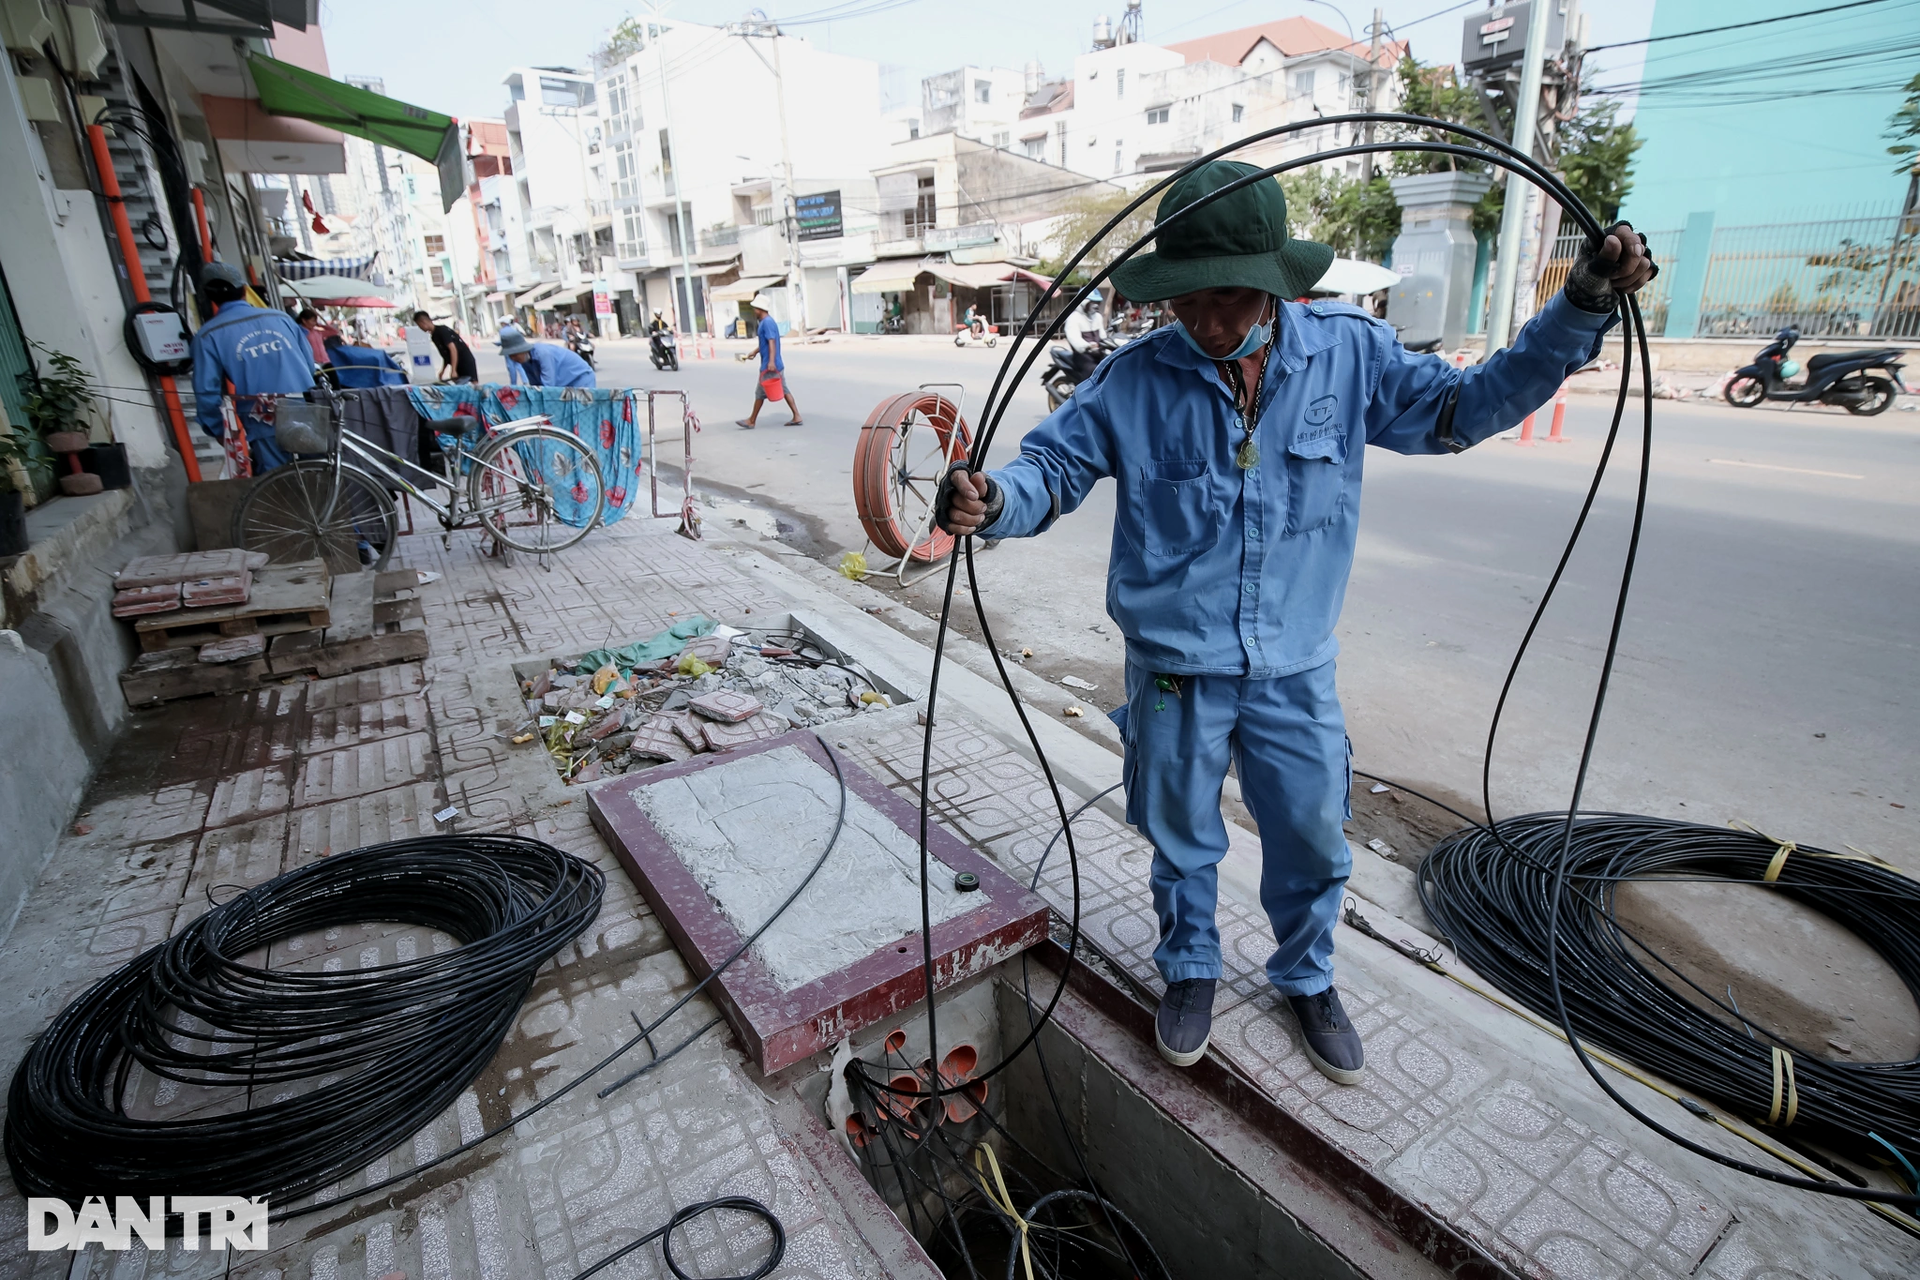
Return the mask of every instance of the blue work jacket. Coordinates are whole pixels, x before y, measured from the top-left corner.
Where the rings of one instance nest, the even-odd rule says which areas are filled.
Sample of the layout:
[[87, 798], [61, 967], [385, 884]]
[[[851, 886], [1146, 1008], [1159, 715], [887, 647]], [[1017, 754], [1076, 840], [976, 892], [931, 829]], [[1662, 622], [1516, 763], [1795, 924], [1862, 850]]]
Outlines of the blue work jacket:
[[1584, 312], [1557, 295], [1523, 328], [1513, 345], [1484, 364], [1460, 370], [1439, 356], [1408, 354], [1389, 326], [1344, 303], [1282, 304], [1280, 335], [1268, 366], [1266, 401], [1253, 437], [1260, 461], [1247, 471], [1234, 462], [1244, 434], [1231, 391], [1211, 362], [1171, 328], [1155, 331], [1115, 351], [1063, 406], [1025, 436], [1018, 459], [991, 474], [1004, 493], [1004, 508], [983, 536], [1030, 537], [1079, 506], [1097, 480], [1111, 476], [1118, 484], [1106, 608], [1126, 637], [1129, 659], [1154, 672], [1275, 677], [1318, 666], [1338, 652], [1333, 632], [1343, 601], [1358, 529], [1363, 446], [1371, 443], [1403, 453], [1439, 453], [1476, 443], [1512, 426], [1551, 397], [1568, 375], [1594, 358], [1613, 317]]
[[[565, 347], [549, 343], [534, 343], [526, 363], [520, 367], [530, 385], [547, 387], [580, 388], [594, 388], [596, 384], [594, 370], [581, 357]], [[509, 359], [509, 365], [520, 364]]]
[[221, 436], [220, 401], [229, 380], [237, 397], [260, 395], [297, 395], [315, 386], [311, 343], [304, 329], [282, 311], [259, 308], [238, 300], [222, 304], [217, 314], [194, 334], [191, 344], [196, 419], [211, 436]]

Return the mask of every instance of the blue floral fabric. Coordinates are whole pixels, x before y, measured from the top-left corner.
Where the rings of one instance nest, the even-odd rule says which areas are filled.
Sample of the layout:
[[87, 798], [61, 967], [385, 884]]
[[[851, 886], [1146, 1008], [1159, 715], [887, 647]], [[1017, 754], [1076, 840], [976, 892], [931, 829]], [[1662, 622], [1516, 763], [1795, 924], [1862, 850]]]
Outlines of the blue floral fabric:
[[[646, 463], [638, 393], [628, 390], [483, 385], [422, 385], [409, 389], [415, 410], [430, 420], [459, 417], [475, 419], [473, 428], [464, 437], [469, 448], [507, 423], [542, 415], [586, 445], [598, 460], [606, 490], [601, 523], [610, 525], [625, 517], [637, 502]], [[584, 488], [557, 494], [556, 512], [562, 520], [577, 527], [588, 519]], [[552, 447], [532, 442], [515, 447], [523, 466], [533, 473], [544, 472]], [[460, 437], [437, 432], [443, 450], [450, 451]]]

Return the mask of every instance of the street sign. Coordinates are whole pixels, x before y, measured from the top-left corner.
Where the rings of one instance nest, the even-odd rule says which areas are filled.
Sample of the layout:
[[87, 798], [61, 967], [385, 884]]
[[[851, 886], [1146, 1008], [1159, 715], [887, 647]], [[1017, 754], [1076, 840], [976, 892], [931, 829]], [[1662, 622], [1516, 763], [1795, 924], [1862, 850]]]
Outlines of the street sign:
[[795, 196], [794, 200], [799, 240], [806, 241], [840, 237], [844, 234], [840, 190], [829, 191]]

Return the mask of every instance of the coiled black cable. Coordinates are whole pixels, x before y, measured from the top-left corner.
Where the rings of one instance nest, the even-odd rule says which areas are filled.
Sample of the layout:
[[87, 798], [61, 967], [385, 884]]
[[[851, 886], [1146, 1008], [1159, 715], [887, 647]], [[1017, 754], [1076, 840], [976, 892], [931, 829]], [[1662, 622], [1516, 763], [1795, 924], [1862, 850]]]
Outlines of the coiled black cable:
[[[435, 835], [363, 848], [316, 861], [240, 894], [102, 980], [62, 1011], [24, 1056], [10, 1088], [4, 1150], [22, 1192], [79, 1203], [86, 1195], [167, 1195], [198, 1186], [285, 1202], [359, 1170], [435, 1119], [479, 1075], [505, 1038], [540, 965], [585, 929], [599, 911], [605, 875], [591, 863], [532, 839], [500, 835]], [[263, 967], [256, 956], [292, 935], [376, 920], [439, 929], [461, 945], [377, 967], [327, 972]], [[128, 1115], [126, 1090], [134, 1068], [185, 1085], [248, 1090], [247, 1109], [162, 1120]], [[311, 1081], [310, 1089], [275, 1088]]]
[[[1581, 813], [1572, 824], [1557, 936], [1561, 988], [1569, 1017], [1582, 1036], [1740, 1115], [1872, 1165], [1887, 1156], [1885, 1142], [1905, 1151], [1920, 1151], [1920, 1062], [1840, 1063], [1748, 1020], [1721, 994], [1701, 988], [1633, 934], [1614, 911], [1620, 883], [1694, 880], [1761, 885], [1838, 920], [1872, 943], [1920, 1000], [1920, 882], [1861, 857], [1781, 843], [1753, 832], [1623, 814]], [[1548, 980], [1549, 913], [1568, 820], [1562, 812], [1500, 819], [1497, 829], [1472, 827], [1442, 840], [1420, 866], [1417, 885], [1423, 904], [1465, 959], [1502, 989], [1547, 1018], [1556, 1015]], [[1718, 1015], [1677, 993], [1675, 982], [1691, 987]]]

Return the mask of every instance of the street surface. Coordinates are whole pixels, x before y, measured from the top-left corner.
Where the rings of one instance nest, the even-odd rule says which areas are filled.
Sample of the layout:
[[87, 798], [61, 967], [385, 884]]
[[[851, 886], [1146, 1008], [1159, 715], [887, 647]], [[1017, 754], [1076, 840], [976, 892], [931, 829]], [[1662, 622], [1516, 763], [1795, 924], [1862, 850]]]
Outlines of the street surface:
[[[1846, 843], [1920, 872], [1916, 826], [1920, 603], [1920, 416], [1897, 408], [1873, 420], [1824, 409], [1794, 411], [1656, 402], [1654, 464], [1640, 563], [1584, 805], [1711, 822], [1742, 819], [1781, 837], [1839, 850]], [[1561, 549], [1597, 459], [1613, 403], [1602, 396], [1572, 396], [1565, 445], [1524, 448], [1496, 439], [1460, 457], [1405, 457], [1370, 449], [1361, 536], [1341, 629], [1340, 679], [1358, 768], [1477, 805], [1488, 722], [1510, 659]], [[850, 467], [859, 425], [879, 399], [925, 382], [963, 381], [970, 421], [1004, 353], [928, 339], [852, 337], [788, 348], [787, 367], [806, 425], [788, 429], [784, 406], [769, 406], [752, 433], [733, 426], [750, 408], [754, 366], [732, 358], [748, 344], [720, 342], [718, 361], [687, 361], [678, 377], [656, 374], [637, 340], [601, 345], [601, 386], [685, 387], [706, 425], [695, 446], [700, 487], [768, 506], [786, 539], [832, 564], [865, 542], [852, 505]], [[1565, 807], [1618, 585], [1639, 452], [1635, 404], [1588, 533], [1515, 685], [1492, 761], [1492, 801], [1497, 813]], [[1122, 642], [1103, 608], [1113, 489], [1105, 484], [1048, 535], [976, 553], [996, 640], [1003, 651], [1035, 650], [1028, 666], [1054, 679], [1071, 674], [1099, 686], [1092, 694], [1062, 689], [1061, 703], [1110, 708], [1121, 694]], [[990, 461], [997, 466], [1046, 410], [1037, 382], [1017, 395]], [[922, 612], [938, 609], [943, 572], [904, 594]], [[498, 377], [499, 357], [486, 352], [482, 376]]]

